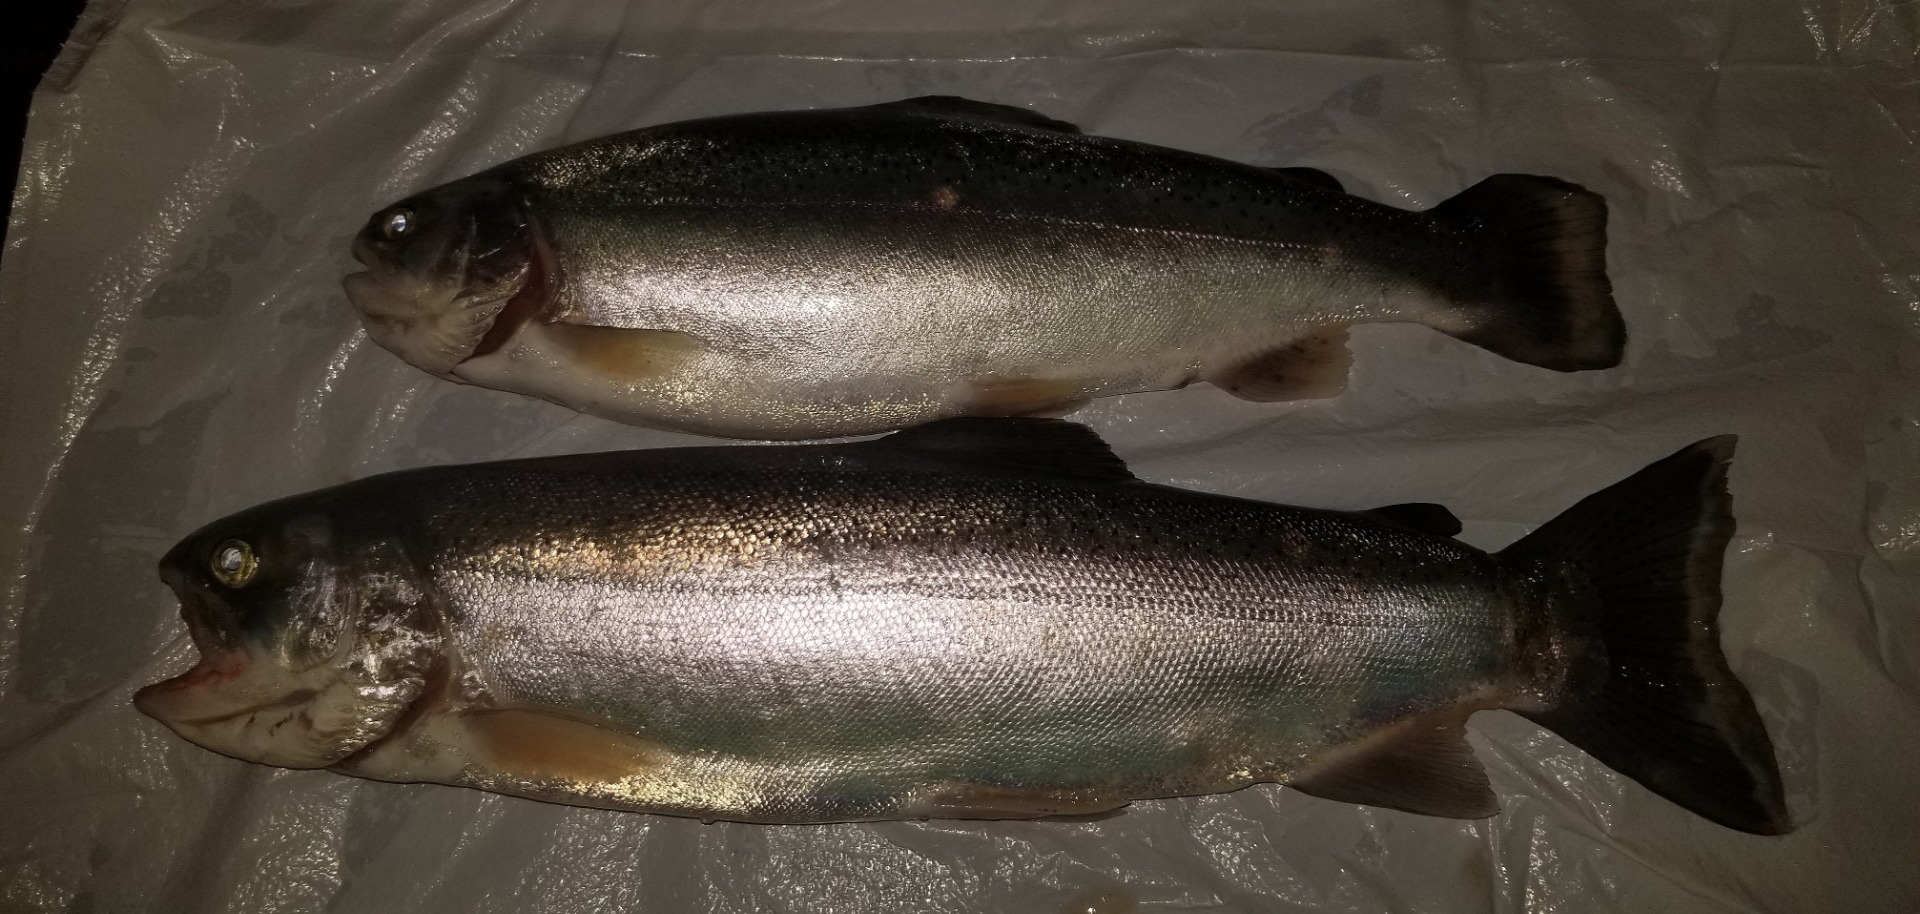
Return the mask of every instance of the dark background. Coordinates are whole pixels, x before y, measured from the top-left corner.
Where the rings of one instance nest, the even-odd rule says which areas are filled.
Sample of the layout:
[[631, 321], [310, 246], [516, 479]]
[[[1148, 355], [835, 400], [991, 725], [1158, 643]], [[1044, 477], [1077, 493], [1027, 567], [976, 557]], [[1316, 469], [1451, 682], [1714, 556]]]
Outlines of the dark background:
[[4, 208], [0, 216], [10, 218], [13, 196], [16, 187], [24, 128], [33, 90], [63, 44], [84, 5], [83, 0], [32, 0], [11, 5], [5, 15], [5, 27], [0, 29], [0, 174], [5, 176]]

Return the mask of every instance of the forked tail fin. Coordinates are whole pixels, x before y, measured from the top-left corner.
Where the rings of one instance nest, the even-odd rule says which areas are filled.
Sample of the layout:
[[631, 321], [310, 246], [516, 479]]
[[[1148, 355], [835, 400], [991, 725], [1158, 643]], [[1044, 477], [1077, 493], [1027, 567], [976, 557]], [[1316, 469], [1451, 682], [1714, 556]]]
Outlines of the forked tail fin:
[[1780, 834], [1791, 830], [1772, 744], [1747, 691], [1734, 676], [1721, 649], [1717, 618], [1721, 603], [1720, 575], [1724, 552], [1734, 527], [1726, 477], [1736, 438], [1724, 436], [1701, 441], [1582, 501], [1500, 554], [1503, 562], [1516, 570], [1566, 582], [1598, 606], [1596, 623], [1605, 661], [1576, 669], [1563, 701], [1548, 711], [1523, 712], [1612, 768], [1683, 807], [1730, 828], [1757, 834]]
[[1442, 294], [1460, 307], [1459, 322], [1439, 327], [1446, 333], [1510, 359], [1563, 372], [1610, 368], [1620, 364], [1627, 338], [1624, 323], [1613, 299], [1605, 265], [1607, 209], [1604, 198], [1577, 185], [1553, 178], [1503, 173], [1488, 178], [1438, 205], [1429, 213], [1465, 258], [1441, 282]]

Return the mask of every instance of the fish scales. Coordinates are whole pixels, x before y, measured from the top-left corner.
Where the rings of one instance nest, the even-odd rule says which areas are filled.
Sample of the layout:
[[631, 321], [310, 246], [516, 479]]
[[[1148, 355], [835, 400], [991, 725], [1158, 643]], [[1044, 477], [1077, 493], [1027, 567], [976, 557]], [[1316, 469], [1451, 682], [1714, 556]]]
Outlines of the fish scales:
[[[459, 644], [500, 700], [575, 707], [644, 731], [669, 748], [706, 746], [782, 762], [782, 747], [811, 756], [824, 745], [892, 746], [885, 768], [1016, 771], [1101, 769], [1115, 743], [1171, 742], [1205, 708], [1246, 744], [1217, 747], [1231, 760], [1282, 737], [1270, 731], [1279, 697], [1317, 663], [1317, 690], [1292, 698], [1334, 720], [1376, 703], [1391, 707], [1418, 682], [1433, 702], [1457, 698], [1419, 671], [1439, 667], [1459, 672], [1461, 693], [1485, 683], [1511, 649], [1485, 555], [1332, 513], [1253, 510], [1238, 501], [1200, 502], [1152, 488], [1105, 490], [1065, 479], [992, 479], [855, 464], [773, 474], [723, 453], [698, 474], [679, 474], [665, 490], [658, 479], [587, 474], [542, 478], [532, 469], [479, 483], [509, 514], [475, 517], [465, 499], [410, 485], [406, 497], [428, 504], [428, 561], [459, 631], [489, 632], [488, 638]], [[1340, 561], [1357, 550], [1404, 549], [1405, 563]], [[1079, 663], [1096, 656], [1138, 672], [1117, 678]], [[498, 542], [462, 542], [458, 530], [494, 530]], [[1012, 729], [1031, 736], [1010, 746], [980, 738]], [[744, 619], [726, 601], [751, 600], [755, 610]], [[636, 528], [673, 532], [636, 541]]]
[[[1100, 380], [1075, 391], [1087, 397], [1172, 385], [1200, 373], [1218, 338], [1270, 340], [1284, 321], [1283, 337], [1326, 324], [1407, 317], [1392, 298], [1407, 273], [1428, 249], [1405, 246], [1400, 235], [1450, 230], [1410, 213], [1275, 177], [1251, 166], [1116, 142], [1091, 145], [1079, 135], [1008, 131], [996, 125], [871, 117], [825, 131], [791, 115], [672, 132], [582, 164], [569, 155], [534, 156], [523, 170], [535, 208], [568, 214], [544, 223], [560, 274], [575, 278], [555, 297], [557, 319], [595, 325], [675, 329], [708, 340], [749, 340], [757, 364], [746, 369], [771, 383], [811, 385], [823, 400], [854, 397], [870, 371], [923, 375], [922, 391], [884, 424], [906, 423], [942, 391], [980, 378], [979, 365], [1005, 365], [1003, 374], [1032, 375], [1064, 363]], [[725, 411], [738, 385], [739, 361], [716, 353], [680, 383], [660, 390], [661, 408], [688, 421]], [[1352, 265], [1339, 272], [1322, 268], [1341, 253]], [[1280, 302], [1294, 303], [1300, 314], [1279, 313]], [[906, 154], [872, 155], [875, 145]]]

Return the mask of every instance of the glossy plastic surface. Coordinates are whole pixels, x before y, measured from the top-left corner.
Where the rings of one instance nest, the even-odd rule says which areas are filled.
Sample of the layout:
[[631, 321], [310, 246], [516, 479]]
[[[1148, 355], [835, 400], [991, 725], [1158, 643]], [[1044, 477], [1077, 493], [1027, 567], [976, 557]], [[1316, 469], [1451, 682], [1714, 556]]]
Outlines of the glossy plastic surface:
[[[1920, 25], [1902, 8], [1867, 2], [1202, 3], [617, 2], [592, 0], [232, 3], [228, 0], [99, 0], [38, 95], [0, 278], [0, 564], [0, 911], [614, 911], [1902, 911], [1920, 904], [1920, 776], [1920, 253], [1920, 98], [1915, 91]], [[132, 690], [183, 669], [192, 651], [154, 560], [203, 521], [271, 498], [403, 466], [699, 441], [588, 418], [540, 401], [436, 380], [367, 342], [339, 287], [351, 235], [383, 203], [523, 153], [634, 126], [709, 114], [870, 103], [928, 93], [1027, 105], [1092, 131], [1265, 164], [1320, 167], [1368, 197], [1422, 208], [1498, 171], [1548, 174], [1585, 184], [1611, 201], [1611, 273], [1632, 337], [1622, 369], [1566, 376], [1511, 363], [1418, 326], [1361, 327], [1347, 394], [1298, 406], [1241, 402], [1207, 386], [1100, 401], [1079, 414], [1150, 480], [1277, 501], [1343, 507], [1437, 500], [1467, 520], [1466, 540], [1493, 548], [1682, 444], [1726, 431], [1742, 435], [1732, 479], [1739, 529], [1727, 556], [1724, 644], [1774, 736], [1800, 830], [1781, 839], [1739, 835], [1678, 810], [1517, 716], [1479, 714], [1472, 737], [1506, 809], [1487, 822], [1446, 821], [1317, 800], [1280, 788], [1145, 804], [1102, 821], [758, 827], [579, 810], [436, 786], [399, 786], [242, 764], [189, 745], [131, 708]]]

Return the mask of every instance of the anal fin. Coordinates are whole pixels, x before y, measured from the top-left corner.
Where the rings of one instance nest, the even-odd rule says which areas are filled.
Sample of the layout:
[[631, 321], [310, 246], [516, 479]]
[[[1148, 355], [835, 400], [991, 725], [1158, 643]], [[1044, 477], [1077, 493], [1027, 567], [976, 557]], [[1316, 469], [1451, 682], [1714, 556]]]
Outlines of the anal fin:
[[962, 400], [965, 415], [985, 417], [1014, 417], [1018, 416], [1059, 417], [1075, 411], [1088, 402], [1082, 383], [1075, 380], [1014, 377], [976, 379], [969, 383]]
[[1348, 344], [1348, 328], [1343, 325], [1319, 330], [1216, 372], [1208, 372], [1206, 379], [1236, 397], [1257, 402], [1269, 402], [1332, 397], [1344, 390], [1352, 359]]
[[979, 784], [952, 785], [937, 791], [918, 807], [918, 812], [933, 818], [976, 819], [1025, 819], [1086, 817], [1108, 812], [1128, 804], [1128, 797], [1104, 791], [1013, 787]]
[[1323, 754], [1306, 769], [1286, 781], [1287, 786], [1323, 799], [1396, 809], [1417, 814], [1466, 819], [1490, 817], [1500, 809], [1484, 771], [1465, 738], [1466, 712], [1450, 710], [1416, 716], [1396, 723], [1361, 740]]

